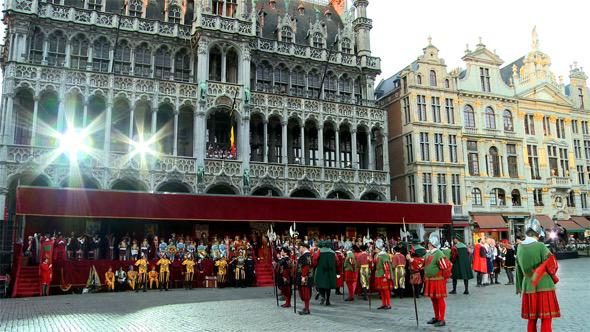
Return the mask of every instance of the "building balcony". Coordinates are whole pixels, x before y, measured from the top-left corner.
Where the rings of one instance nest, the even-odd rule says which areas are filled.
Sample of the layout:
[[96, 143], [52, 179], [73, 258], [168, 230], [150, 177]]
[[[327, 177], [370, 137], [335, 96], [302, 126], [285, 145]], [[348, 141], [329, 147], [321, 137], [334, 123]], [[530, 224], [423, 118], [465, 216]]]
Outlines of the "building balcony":
[[552, 176], [547, 179], [547, 185], [550, 187], [560, 189], [567, 189], [571, 188], [572, 184], [572, 180], [568, 177]]

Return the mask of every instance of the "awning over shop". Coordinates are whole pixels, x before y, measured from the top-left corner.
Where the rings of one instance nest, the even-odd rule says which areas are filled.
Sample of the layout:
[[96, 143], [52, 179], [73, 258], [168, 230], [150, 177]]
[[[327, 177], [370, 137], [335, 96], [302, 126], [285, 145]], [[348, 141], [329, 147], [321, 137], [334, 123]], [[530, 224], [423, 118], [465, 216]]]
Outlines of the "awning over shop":
[[536, 217], [542, 227], [546, 230], [547, 230], [551, 229], [555, 227], [555, 223], [554, 223], [553, 219], [546, 215], [536, 215]]
[[173, 220], [209, 221], [276, 222], [335, 223], [348, 223], [355, 224], [362, 223], [401, 224], [404, 217], [406, 223], [451, 224], [451, 205], [419, 204], [349, 200], [339, 200], [264, 197], [258, 196], [172, 194], [123, 191], [109, 191], [82, 189], [64, 189], [33, 187], [19, 187], [17, 191], [17, 202], [16, 211], [17, 215], [64, 217], [76, 217], [122, 219]]
[[571, 218], [572, 220], [583, 228], [587, 230], [590, 230], [590, 219], [589, 221], [586, 217], [580, 216], [572, 216]]
[[505, 221], [501, 215], [473, 215], [473, 220], [479, 225], [479, 230], [486, 231], [508, 231]]
[[579, 225], [575, 222], [571, 220], [560, 220], [556, 222], [567, 231], [570, 232], [579, 233], [583, 233], [584, 231], [583, 227]]

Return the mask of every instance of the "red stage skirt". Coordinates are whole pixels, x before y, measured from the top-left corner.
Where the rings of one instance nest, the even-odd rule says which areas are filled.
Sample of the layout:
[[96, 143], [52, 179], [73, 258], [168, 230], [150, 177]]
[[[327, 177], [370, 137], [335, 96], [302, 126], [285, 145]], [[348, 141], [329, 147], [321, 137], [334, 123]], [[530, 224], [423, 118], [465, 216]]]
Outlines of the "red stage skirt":
[[391, 288], [391, 280], [384, 277], [375, 277], [374, 288], [374, 289], [378, 291], [381, 290], [390, 290]]
[[425, 277], [424, 286], [425, 284], [424, 295], [431, 298], [442, 298], [447, 297], [446, 279], [438, 280], [430, 280], [426, 278]]
[[522, 306], [521, 315], [523, 319], [535, 319], [556, 318], [560, 317], [560, 310], [555, 291], [545, 291], [527, 294], [523, 294], [522, 299]]

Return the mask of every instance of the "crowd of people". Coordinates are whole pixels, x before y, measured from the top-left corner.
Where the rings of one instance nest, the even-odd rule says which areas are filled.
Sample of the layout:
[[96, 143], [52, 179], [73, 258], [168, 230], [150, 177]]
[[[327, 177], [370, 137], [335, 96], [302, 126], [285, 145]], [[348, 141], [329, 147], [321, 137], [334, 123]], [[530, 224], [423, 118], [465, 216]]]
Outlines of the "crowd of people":
[[[537, 318], [542, 320], [542, 331], [551, 331], [551, 319], [560, 316], [555, 290], [557, 264], [553, 255], [539, 239], [543, 231], [535, 218], [527, 225], [526, 237], [518, 238], [514, 245], [505, 240], [498, 242], [491, 238], [480, 238], [474, 247], [465, 245], [460, 234], [454, 234], [451, 244], [440, 239], [437, 233], [430, 234], [427, 241], [394, 239], [382, 235], [354, 237], [309, 235], [302, 238], [292, 237], [286, 233], [271, 240], [255, 232], [248, 236], [218, 239], [216, 235], [210, 238], [204, 233], [197, 239], [173, 234], [167, 241], [155, 237], [140, 241], [124, 235], [116, 244], [112, 235], [107, 236], [106, 252], [101, 254], [100, 237], [94, 236], [63, 238], [60, 234], [55, 237], [55, 248], [64, 247], [53, 252], [54, 259], [88, 259], [106, 256], [110, 258], [131, 262], [128, 269], [109, 269], [104, 276], [104, 283], [110, 291], [131, 289], [137, 291], [151, 289], [168, 290], [170, 281], [170, 266], [175, 263], [182, 265], [185, 289], [192, 288], [194, 276], [204, 271], [207, 276], [214, 276], [218, 286], [231, 285], [239, 287], [250, 286], [255, 278], [254, 261], [262, 260], [272, 261], [277, 297], [283, 298], [282, 308], [290, 308], [296, 290], [303, 303], [302, 315], [310, 314], [310, 303], [314, 294], [320, 305], [330, 306], [332, 289], [348, 301], [370, 301], [370, 294], [377, 292], [382, 302], [378, 309], [390, 310], [392, 297], [425, 296], [431, 299], [434, 316], [428, 323], [437, 326], [446, 326], [447, 280], [452, 279], [452, 294], [456, 294], [458, 281], [463, 279], [465, 295], [469, 294], [469, 281], [475, 277], [477, 288], [499, 284], [498, 276], [503, 268], [508, 278], [506, 285], [515, 285], [517, 292], [523, 294], [522, 317], [529, 321], [529, 331], [536, 331]], [[34, 250], [31, 244], [38, 242], [45, 247], [45, 239], [33, 237], [28, 246], [29, 256]], [[46, 258], [40, 267], [40, 273], [52, 272], [50, 264]]]
[[231, 160], [236, 159], [236, 153], [231, 148], [227, 148], [217, 144], [209, 144], [207, 148], [206, 154], [206, 158], [219, 159], [229, 159]]

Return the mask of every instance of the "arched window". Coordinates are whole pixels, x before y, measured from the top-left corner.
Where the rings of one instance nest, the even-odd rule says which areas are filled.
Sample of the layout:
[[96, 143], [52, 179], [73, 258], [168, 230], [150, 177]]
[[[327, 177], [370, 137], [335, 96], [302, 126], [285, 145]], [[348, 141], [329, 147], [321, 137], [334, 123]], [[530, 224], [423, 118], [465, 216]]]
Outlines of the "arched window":
[[346, 38], [343, 38], [341, 42], [341, 52], [347, 54], [351, 54], [352, 52], [352, 48], [350, 39]]
[[222, 52], [218, 46], [214, 46], [210, 51], [209, 56], [209, 80], [216, 81], [220, 82], [222, 73]]
[[238, 83], [238, 55], [235, 49], [234, 48], [230, 48], [226, 53], [226, 79], [225, 81], [229, 83]]
[[66, 38], [62, 31], [56, 31], [49, 36], [48, 45], [48, 65], [54, 67], [62, 67], [65, 65], [66, 53]]
[[496, 129], [495, 114], [494, 110], [490, 107], [486, 107], [485, 112], [485, 120], [486, 128], [489, 129]]
[[184, 106], [180, 109], [178, 117], [178, 123], [177, 146], [177, 156], [184, 156], [193, 157], [193, 150], [194, 130], [193, 126], [194, 122], [193, 112], [192, 108]]
[[84, 116], [84, 99], [81, 94], [72, 92], [66, 95], [64, 108], [65, 112], [65, 123], [64, 128], [71, 128], [80, 129], [84, 127], [84, 122], [83, 124]]
[[289, 77], [289, 70], [284, 64], [280, 64], [274, 71], [274, 92], [279, 93], [287, 93], [288, 91]]
[[312, 37], [312, 46], [316, 48], [324, 48], [324, 39], [321, 33], [315, 33]]
[[450, 83], [449, 79], [445, 79], [445, 85], [444, 83], [445, 88], [450, 88]]
[[171, 75], [171, 52], [167, 46], [162, 46], [156, 50], [155, 55], [155, 73], [154, 78], [166, 80], [170, 79]]
[[482, 205], [482, 199], [481, 190], [478, 188], [473, 188], [471, 193], [472, 195], [472, 205]]
[[281, 41], [290, 43], [293, 42], [293, 32], [291, 28], [287, 26], [283, 26], [281, 29]]
[[321, 79], [317, 70], [313, 69], [308, 75], [308, 97], [311, 98], [319, 98], [320, 91], [321, 87], [320, 88], [321, 83], [320, 81]]
[[497, 148], [493, 146], [489, 148], [488, 161], [488, 168], [489, 176], [495, 177], [499, 177], [501, 176], [500, 165], [500, 159]]
[[341, 101], [345, 101], [347, 102], [351, 100], [352, 94], [352, 80], [345, 74], [340, 78], [339, 83], [339, 93], [341, 97]]
[[304, 97], [305, 95], [305, 73], [302, 68], [298, 66], [293, 71], [291, 77], [291, 93], [296, 96], [299, 96]]
[[85, 69], [87, 64], [88, 58], [88, 47], [89, 43], [86, 37], [81, 34], [79, 34], [72, 39], [70, 45], [70, 68], [77, 69]]
[[419, 73], [416, 77], [416, 83], [420, 85], [422, 84], [422, 77]]
[[330, 72], [326, 74], [324, 85], [324, 95], [325, 99], [330, 100], [336, 100], [337, 90], [337, 85], [338, 81], [336, 75]]
[[31, 90], [19, 90], [15, 95], [13, 104], [15, 120], [14, 121], [15, 125], [14, 132], [14, 144], [21, 145], [31, 145], [31, 133], [33, 117], [34, 103], [33, 95]]
[[44, 147], [54, 146], [56, 142], [55, 135], [51, 134], [57, 130], [58, 113], [59, 105], [59, 100], [57, 94], [53, 91], [47, 91], [42, 94], [39, 101], [37, 135], [36, 143]]
[[37, 27], [35, 27], [29, 40], [29, 44], [28, 61], [34, 64], [41, 64], [43, 59], [43, 51], [44, 39], [45, 37], [42, 31]]
[[173, 105], [165, 103], [160, 105], [157, 112], [156, 123], [156, 132], [159, 137], [160, 152], [166, 155], [173, 155], [174, 137], [174, 114]]
[[138, 46], [135, 50], [134, 59], [134, 72], [135, 76], [146, 77], [151, 77], [151, 53], [146, 43], [142, 43], [142, 44]]
[[129, 75], [131, 71], [131, 49], [127, 41], [120, 41], [114, 50], [114, 57], [113, 70], [115, 74]]
[[355, 98], [357, 103], [362, 103], [362, 83], [363, 81], [361, 76], [357, 76], [357, 77], [354, 81], [354, 92]]
[[129, 16], [136, 17], [142, 17], [143, 9], [143, 0], [130, 0], [128, 3]]
[[513, 119], [511, 111], [507, 110], [504, 110], [503, 113], [504, 130], [507, 131], [511, 132], [514, 130], [513, 123]]
[[514, 189], [513, 191], [512, 189], [511, 195], [512, 205], [515, 206], [521, 206], [521, 197], [520, 193], [518, 189]]
[[490, 193], [490, 205], [493, 206], [506, 206], [506, 202], [505, 191], [502, 189], [498, 188], [494, 188]]
[[430, 81], [430, 86], [437, 86], [437, 82], [436, 73], [434, 70], [430, 70], [430, 77], [429, 75]]
[[187, 50], [183, 48], [177, 52], [175, 56], [174, 67], [174, 79], [182, 81], [189, 81], [190, 75], [190, 57]]
[[475, 128], [475, 116], [473, 108], [469, 105], [466, 105], [464, 109], [464, 123], [465, 127], [474, 128]]
[[112, 152], [126, 152], [128, 148], [128, 144], [130, 136], [129, 132], [130, 126], [130, 106], [127, 100], [123, 99], [116, 99], [112, 108], [110, 146]]
[[94, 42], [93, 47], [92, 55], [93, 55], [92, 63], [94, 71], [104, 72], [108, 72], [109, 68], [110, 54], [110, 44], [105, 37], [100, 37]]
[[263, 61], [258, 66], [256, 70], [256, 90], [261, 91], [268, 92], [272, 92], [272, 85], [273, 69], [271, 65], [267, 62]]
[[170, 23], [174, 23], [178, 24], [181, 23], [181, 11], [179, 7], [175, 5], [168, 8], [168, 22]]
[[152, 109], [149, 102], [143, 100], [136, 103], [134, 111], [132, 139], [134, 142], [147, 141], [150, 139], [152, 130]]

